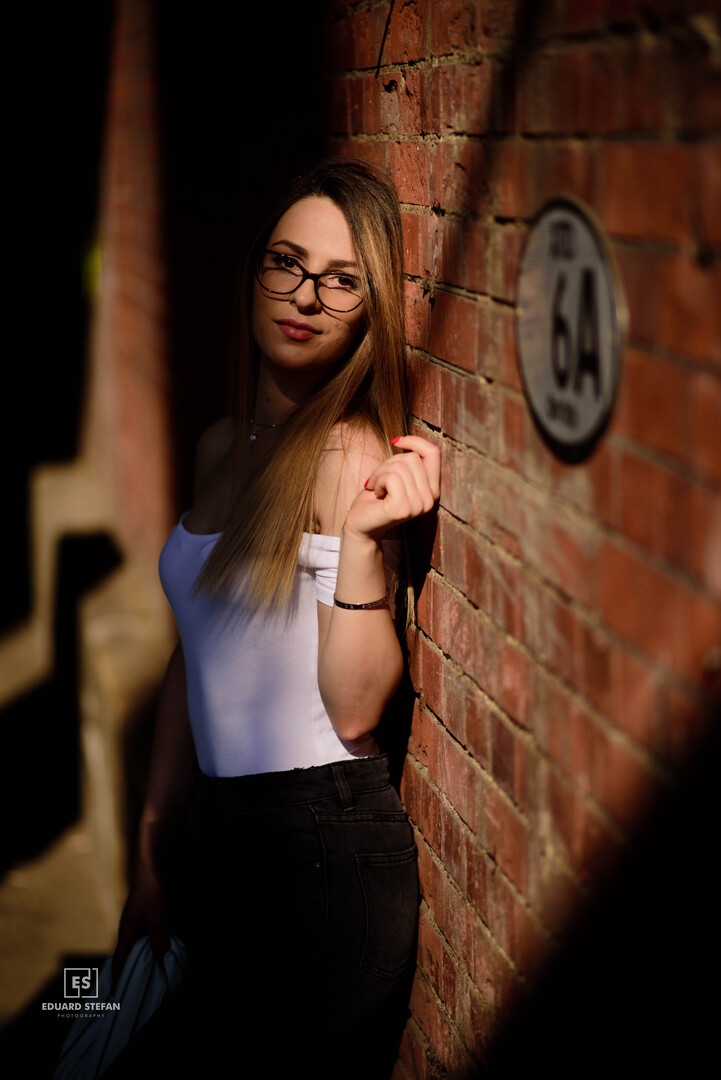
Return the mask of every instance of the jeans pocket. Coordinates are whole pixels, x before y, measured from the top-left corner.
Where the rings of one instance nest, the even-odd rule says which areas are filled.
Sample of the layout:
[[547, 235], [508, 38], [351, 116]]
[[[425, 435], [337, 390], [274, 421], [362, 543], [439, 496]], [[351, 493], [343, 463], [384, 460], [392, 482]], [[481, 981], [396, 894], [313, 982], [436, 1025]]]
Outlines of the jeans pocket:
[[365, 903], [366, 915], [366, 929], [360, 967], [369, 972], [386, 979], [393, 979], [400, 975], [415, 958], [417, 935], [419, 895], [417, 865], [417, 847], [413, 846], [399, 852], [374, 854], [356, 853], [355, 858]]

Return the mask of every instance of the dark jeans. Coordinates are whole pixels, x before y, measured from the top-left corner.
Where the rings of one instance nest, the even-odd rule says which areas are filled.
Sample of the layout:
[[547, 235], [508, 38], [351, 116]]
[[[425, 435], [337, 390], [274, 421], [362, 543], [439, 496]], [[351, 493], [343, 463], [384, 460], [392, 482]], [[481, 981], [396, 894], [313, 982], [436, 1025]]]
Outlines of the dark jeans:
[[127, 1057], [126, 1075], [138, 1078], [138, 1062], [147, 1067], [154, 1058], [162, 1074], [181, 1066], [208, 1077], [242, 1076], [289, 1077], [302, 1069], [314, 1077], [356, 1077], [360, 1080], [380, 1080], [390, 1075], [405, 1022], [415, 959], [419, 899], [416, 848], [409, 822], [389, 777], [385, 756], [285, 772], [229, 778], [197, 777], [189, 807], [189, 855], [180, 932], [188, 947], [191, 967], [181, 991], [145, 1026]]

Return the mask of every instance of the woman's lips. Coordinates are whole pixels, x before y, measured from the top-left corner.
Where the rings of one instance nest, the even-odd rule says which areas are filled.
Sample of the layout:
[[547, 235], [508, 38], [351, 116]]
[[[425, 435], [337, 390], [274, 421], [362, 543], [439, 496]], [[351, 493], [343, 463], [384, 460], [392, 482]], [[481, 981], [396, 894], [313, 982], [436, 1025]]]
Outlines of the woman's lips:
[[307, 340], [321, 332], [313, 329], [307, 324], [297, 323], [291, 320], [278, 320], [277, 324], [283, 333], [292, 340], [301, 341]]

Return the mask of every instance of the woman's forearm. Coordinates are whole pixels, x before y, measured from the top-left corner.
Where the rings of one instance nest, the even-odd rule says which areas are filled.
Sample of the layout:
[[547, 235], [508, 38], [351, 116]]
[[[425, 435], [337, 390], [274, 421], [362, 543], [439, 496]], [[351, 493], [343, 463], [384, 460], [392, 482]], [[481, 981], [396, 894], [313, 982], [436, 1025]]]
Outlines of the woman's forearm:
[[157, 869], [166, 840], [176, 824], [189, 790], [192, 778], [195, 754], [188, 714], [184, 656], [179, 642], [169, 661], [158, 702], [146, 796], [139, 827], [137, 861], [142, 866]]
[[[391, 614], [387, 608], [372, 610], [346, 610], [335, 606], [331, 609], [325, 637], [320, 646], [318, 671], [319, 687], [325, 708], [339, 736], [346, 740], [357, 739], [376, 727], [387, 703], [401, 679], [403, 667], [402, 653]], [[386, 583], [381, 544], [367, 537], [344, 534], [341, 545], [336, 593], [338, 599], [347, 603], [360, 604], [377, 600], [386, 592]]]

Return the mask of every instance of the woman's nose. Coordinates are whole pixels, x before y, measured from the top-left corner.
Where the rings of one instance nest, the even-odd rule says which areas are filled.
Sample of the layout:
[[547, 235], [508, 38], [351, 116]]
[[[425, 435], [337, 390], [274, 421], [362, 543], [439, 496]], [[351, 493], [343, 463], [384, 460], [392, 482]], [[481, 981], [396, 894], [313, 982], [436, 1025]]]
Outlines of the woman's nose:
[[294, 302], [297, 310], [320, 310], [322, 306], [319, 301], [316, 292], [314, 282], [308, 277], [291, 295], [290, 300]]

